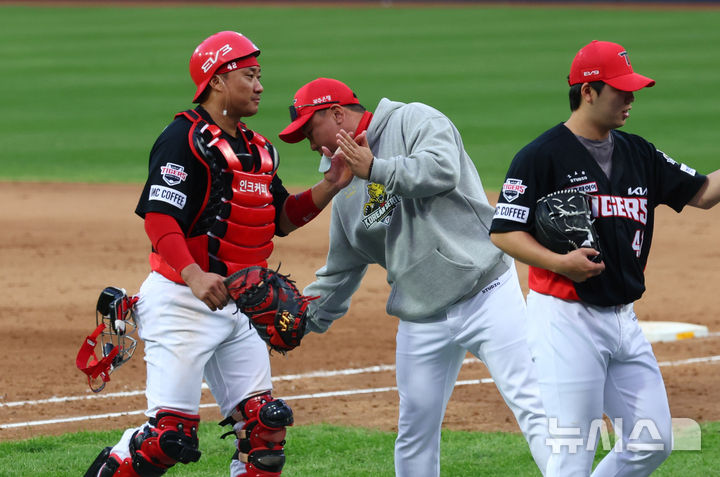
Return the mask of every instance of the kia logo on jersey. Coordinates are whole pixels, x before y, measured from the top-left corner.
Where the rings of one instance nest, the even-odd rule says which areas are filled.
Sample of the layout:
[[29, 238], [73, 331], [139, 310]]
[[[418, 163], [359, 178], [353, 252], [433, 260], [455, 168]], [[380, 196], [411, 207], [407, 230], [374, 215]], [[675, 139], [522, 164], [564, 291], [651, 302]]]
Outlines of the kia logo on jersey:
[[640, 186], [636, 187], [628, 187], [628, 195], [633, 196], [631, 195], [646, 196], [647, 194], [647, 188], [644, 188]]
[[174, 186], [185, 180], [187, 177], [187, 173], [184, 172], [184, 167], [177, 164], [171, 163], [167, 163], [166, 165], [161, 167], [161, 174], [164, 181], [170, 186]]
[[511, 202], [517, 198], [526, 191], [527, 186], [522, 185], [522, 180], [510, 178], [507, 178], [505, 182], [502, 187], [502, 194], [505, 199], [509, 202]]

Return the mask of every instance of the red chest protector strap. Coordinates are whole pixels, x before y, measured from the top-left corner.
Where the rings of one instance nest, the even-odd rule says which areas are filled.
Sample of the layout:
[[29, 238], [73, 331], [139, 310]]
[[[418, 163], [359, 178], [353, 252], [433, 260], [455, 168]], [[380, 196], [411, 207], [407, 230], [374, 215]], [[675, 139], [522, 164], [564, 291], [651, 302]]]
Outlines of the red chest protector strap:
[[[221, 153], [228, 164], [228, 168], [237, 171], [243, 171], [243, 167], [229, 143], [221, 137], [222, 131], [217, 125], [211, 125], [204, 120], [196, 110], [185, 110], [174, 117], [183, 116], [193, 123], [189, 133], [189, 142], [192, 152], [204, 164], [206, 160], [197, 149], [193, 139], [193, 135], [195, 127], [201, 127], [200, 132], [204, 133], [206, 130], [213, 138], [207, 143], [207, 147], [216, 147]], [[237, 124], [241, 132], [241, 136], [246, 143], [247, 149], [250, 153], [252, 145], [256, 146], [261, 159], [260, 162], [260, 168], [256, 166], [252, 172], [257, 173], [274, 173], [277, 168], [276, 160], [272, 157], [266, 147], [268, 141], [266, 138], [254, 132], [248, 134], [244, 123], [241, 122]], [[251, 135], [249, 140], [247, 135]]]
[[[216, 125], [210, 124], [195, 110], [186, 110], [175, 115], [175, 119], [181, 116], [193, 123], [188, 134], [188, 144], [193, 154], [205, 168], [207, 180], [204, 197], [198, 213], [189, 226], [188, 230], [192, 230], [207, 205], [211, 189], [211, 172], [208, 160], [199, 149], [214, 147], [219, 151], [225, 160], [229, 169], [240, 174], [248, 174], [243, 172], [243, 165], [226, 139], [222, 138], [222, 130]], [[255, 149], [261, 159], [255, 163], [252, 173], [273, 176], [277, 168], [277, 161], [266, 148], [267, 140], [262, 136], [253, 132], [248, 133], [244, 123], [238, 123], [238, 127], [241, 131], [241, 136], [245, 142], [247, 151], [252, 153]], [[208, 271], [209, 266], [208, 257], [208, 236], [203, 236], [190, 238], [186, 237], [186, 241], [190, 254], [203, 270]], [[179, 272], [174, 269], [158, 252], [152, 252], [150, 256], [151, 268], [174, 282], [184, 284]], [[202, 145], [197, 142], [197, 137], [203, 137], [204, 141]]]

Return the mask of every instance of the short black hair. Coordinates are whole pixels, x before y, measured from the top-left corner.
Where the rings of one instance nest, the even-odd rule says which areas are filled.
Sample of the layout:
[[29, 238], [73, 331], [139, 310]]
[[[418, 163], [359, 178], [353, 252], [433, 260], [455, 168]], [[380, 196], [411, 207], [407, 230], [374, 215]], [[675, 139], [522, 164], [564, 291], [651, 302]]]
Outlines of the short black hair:
[[[579, 108], [581, 101], [581, 90], [583, 83], [578, 83], [570, 86], [569, 95], [570, 108], [572, 112]], [[599, 94], [605, 85], [604, 81], [593, 81], [588, 84]]]
[[206, 87], [200, 95], [194, 102], [194, 103], [201, 104], [207, 101], [209, 94], [209, 92], [210, 88], [206, 86]]
[[[344, 108], [354, 112], [363, 113], [366, 111], [366, 108], [360, 104], [348, 104], [344, 105], [340, 105]], [[316, 110], [315, 113], [320, 113], [324, 114], [329, 110], [331, 106], [335, 106], [332, 104], [327, 107], [320, 109]]]
[[360, 104], [346, 104], [348, 105], [343, 105], [343, 107], [350, 110], [355, 112], [364, 113], [366, 110], [366, 108]]

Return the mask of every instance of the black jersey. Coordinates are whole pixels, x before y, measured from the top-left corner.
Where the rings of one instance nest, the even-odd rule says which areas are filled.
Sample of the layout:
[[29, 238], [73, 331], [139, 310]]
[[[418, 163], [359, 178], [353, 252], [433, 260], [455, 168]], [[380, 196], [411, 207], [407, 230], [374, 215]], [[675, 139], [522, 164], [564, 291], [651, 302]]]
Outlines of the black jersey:
[[500, 194], [490, 232], [524, 231], [534, 235], [534, 213], [536, 201], [548, 193], [571, 188], [583, 191], [593, 196], [593, 214], [606, 268], [603, 273], [582, 283], [576, 283], [547, 271], [531, 267], [529, 281], [530, 289], [563, 298], [578, 299], [599, 306], [627, 304], [637, 300], [645, 291], [644, 274], [652, 239], [655, 207], [664, 203], [679, 212], [698, 191], [707, 178], [687, 166], [677, 162], [639, 136], [612, 130], [614, 144], [611, 175], [609, 179], [587, 150], [564, 124], [560, 124], [541, 135], [521, 150], [512, 161]]
[[[153, 212], [169, 215], [176, 219], [185, 235], [189, 237], [206, 234], [209, 220], [198, 219], [198, 214], [213, 215], [212, 208], [221, 204], [204, 204], [206, 193], [212, 181], [211, 172], [191, 151], [188, 136], [192, 123], [184, 117], [178, 116], [160, 135], [153, 146], [150, 154], [148, 178], [135, 212], [144, 219], [146, 213]], [[281, 180], [275, 174], [270, 186], [276, 213], [275, 224], [276, 235], [282, 235], [277, 226], [282, 207], [289, 194], [282, 184]], [[230, 145], [235, 152], [242, 156], [250, 153], [246, 139], [240, 136], [236, 139], [222, 131], [222, 136]], [[195, 109], [208, 124], [214, 124], [210, 116], [201, 106]], [[269, 141], [266, 146], [272, 156], [277, 154]], [[250, 131], [241, 131], [245, 135], [254, 134]]]

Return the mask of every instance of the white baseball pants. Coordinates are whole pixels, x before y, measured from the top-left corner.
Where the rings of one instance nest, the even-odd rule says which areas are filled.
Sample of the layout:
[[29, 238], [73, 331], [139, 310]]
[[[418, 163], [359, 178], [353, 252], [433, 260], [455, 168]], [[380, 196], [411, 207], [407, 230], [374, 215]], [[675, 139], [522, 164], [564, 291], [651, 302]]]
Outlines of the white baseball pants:
[[[139, 337], [143, 339], [147, 374], [146, 384], [147, 416], [152, 418], [159, 409], [175, 410], [190, 414], [198, 414], [203, 376], [224, 416], [228, 416], [242, 399], [261, 391], [272, 390], [269, 356], [266, 345], [250, 326], [247, 317], [236, 310], [236, 306], [230, 302], [224, 309], [213, 312], [202, 302], [193, 295], [189, 287], [177, 284], [152, 271], [141, 287], [136, 307]], [[123, 458], [129, 456], [128, 442], [135, 429], [129, 429], [112, 451]]]
[[594, 477], [617, 476], [647, 476], [665, 460], [672, 448], [672, 424], [664, 382], [650, 344], [644, 337], [631, 304], [617, 307], [598, 307], [579, 302], [567, 301], [530, 291], [528, 298], [528, 337], [537, 370], [543, 401], [550, 424], [551, 442], [554, 446], [547, 468], [547, 476], [577, 477], [590, 475], [597, 444], [600, 440], [598, 425], [604, 413], [622, 428], [614, 430], [623, 440], [599, 464], [593, 473]]
[[418, 322], [400, 321], [398, 326], [396, 356], [396, 376], [400, 399], [398, 433], [395, 445], [395, 469], [397, 477], [436, 477], [440, 475], [440, 434], [445, 411], [463, 361], [468, 351], [485, 363], [505, 401], [515, 416], [539, 468], [544, 470], [550, 451], [546, 445], [547, 425], [526, 338], [526, 309], [514, 264], [511, 269], [472, 298], [451, 306], [443, 314]]

